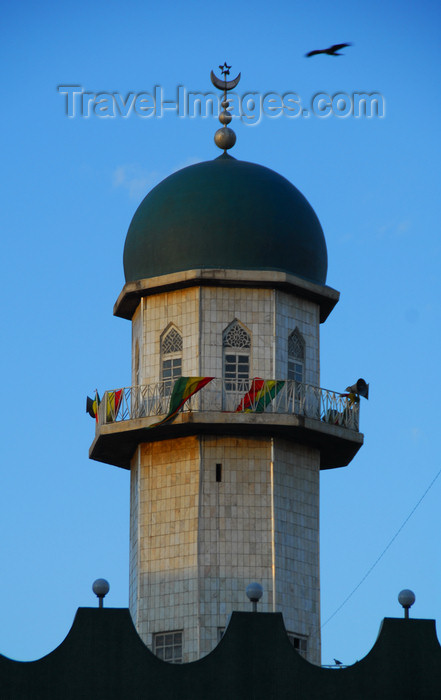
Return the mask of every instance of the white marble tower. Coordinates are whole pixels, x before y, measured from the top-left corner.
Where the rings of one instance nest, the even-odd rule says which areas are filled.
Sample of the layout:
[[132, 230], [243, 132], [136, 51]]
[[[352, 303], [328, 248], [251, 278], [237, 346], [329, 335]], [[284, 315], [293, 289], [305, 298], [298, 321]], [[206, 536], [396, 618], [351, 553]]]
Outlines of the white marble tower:
[[[302, 194], [282, 176], [264, 167], [226, 155], [179, 171], [155, 187], [138, 207], [127, 235], [124, 254], [126, 282], [113, 312], [132, 321], [132, 384], [112, 405], [112, 394], [104, 395], [90, 457], [131, 471], [130, 581], [130, 609], [140, 635], [159, 655], [173, 661], [192, 661], [209, 652], [217, 644], [232, 610], [251, 608], [244, 590], [252, 580], [264, 585], [261, 611], [281, 611], [295, 646], [313, 663], [320, 663], [319, 469], [347, 465], [363, 442], [358, 429], [358, 406], [350, 407], [342, 396], [320, 389], [319, 328], [338, 300], [338, 292], [325, 285], [327, 261], [325, 240], [316, 215]], [[179, 377], [214, 377], [173, 420], [154, 426], [165, 416], [173, 383]], [[278, 392], [263, 411], [244, 411], [243, 400], [256, 379], [281, 381]]]

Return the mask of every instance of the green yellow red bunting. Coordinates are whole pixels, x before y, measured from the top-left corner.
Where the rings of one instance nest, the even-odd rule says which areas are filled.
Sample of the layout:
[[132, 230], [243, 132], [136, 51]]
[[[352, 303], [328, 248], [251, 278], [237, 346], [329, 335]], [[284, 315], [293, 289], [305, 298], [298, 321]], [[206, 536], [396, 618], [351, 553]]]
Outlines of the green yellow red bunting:
[[123, 393], [123, 389], [112, 391], [107, 391], [106, 412], [106, 421], [110, 422], [115, 420], [121, 403]]
[[266, 407], [273, 400], [277, 393], [281, 390], [285, 383], [284, 381], [274, 380], [264, 380], [260, 378], [256, 378], [252, 380], [251, 388], [243, 398], [236, 409], [236, 412], [263, 412]]
[[169, 410], [164, 419], [150, 426], [151, 427], [155, 427], [164, 423], [174, 418], [189, 398], [195, 394], [213, 379], [213, 377], [180, 377], [175, 382], [170, 399]]

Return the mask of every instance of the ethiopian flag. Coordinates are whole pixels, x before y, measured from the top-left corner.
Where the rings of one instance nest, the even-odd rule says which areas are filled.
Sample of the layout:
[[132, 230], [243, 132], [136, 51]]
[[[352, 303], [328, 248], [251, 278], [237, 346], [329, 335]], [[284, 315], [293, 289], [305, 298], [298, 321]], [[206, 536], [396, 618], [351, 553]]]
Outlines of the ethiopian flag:
[[111, 422], [115, 420], [120, 406], [123, 394], [123, 389], [112, 391], [107, 391], [106, 412], [106, 422]]
[[252, 380], [251, 388], [243, 398], [236, 410], [236, 412], [263, 412], [265, 408], [269, 405], [279, 391], [281, 390], [285, 383], [284, 381], [272, 380], [264, 380], [260, 378], [256, 378]]
[[213, 379], [213, 377], [180, 377], [175, 382], [170, 400], [169, 410], [165, 418], [149, 427], [155, 427], [175, 417], [179, 411], [184, 405], [187, 400], [201, 389]]

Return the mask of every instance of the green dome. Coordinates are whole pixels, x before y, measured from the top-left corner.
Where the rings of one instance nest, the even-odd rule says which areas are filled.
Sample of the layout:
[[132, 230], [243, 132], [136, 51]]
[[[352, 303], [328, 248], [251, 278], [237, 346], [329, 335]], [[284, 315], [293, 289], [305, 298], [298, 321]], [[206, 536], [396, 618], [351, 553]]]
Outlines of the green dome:
[[203, 268], [215, 268], [282, 271], [322, 285], [326, 283], [327, 263], [327, 250], [322, 228], [314, 211], [303, 195], [284, 177], [266, 167], [235, 159], [225, 154], [212, 161], [203, 162], [183, 169], [166, 178], [147, 195], [138, 208], [129, 227], [124, 250], [124, 269], [126, 282], [187, 270]]

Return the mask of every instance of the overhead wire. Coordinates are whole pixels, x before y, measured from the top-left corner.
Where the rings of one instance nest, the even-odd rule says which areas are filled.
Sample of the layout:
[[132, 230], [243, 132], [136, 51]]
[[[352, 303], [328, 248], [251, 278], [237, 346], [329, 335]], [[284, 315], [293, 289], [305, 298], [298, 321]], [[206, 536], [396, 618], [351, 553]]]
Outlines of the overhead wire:
[[333, 619], [337, 614], [346, 604], [368, 577], [389, 549], [398, 536], [419, 506], [438, 478], [441, 473], [441, 467], [416, 504], [405, 519], [381, 553], [364, 575], [360, 581], [343, 601], [321, 626], [321, 629]]

